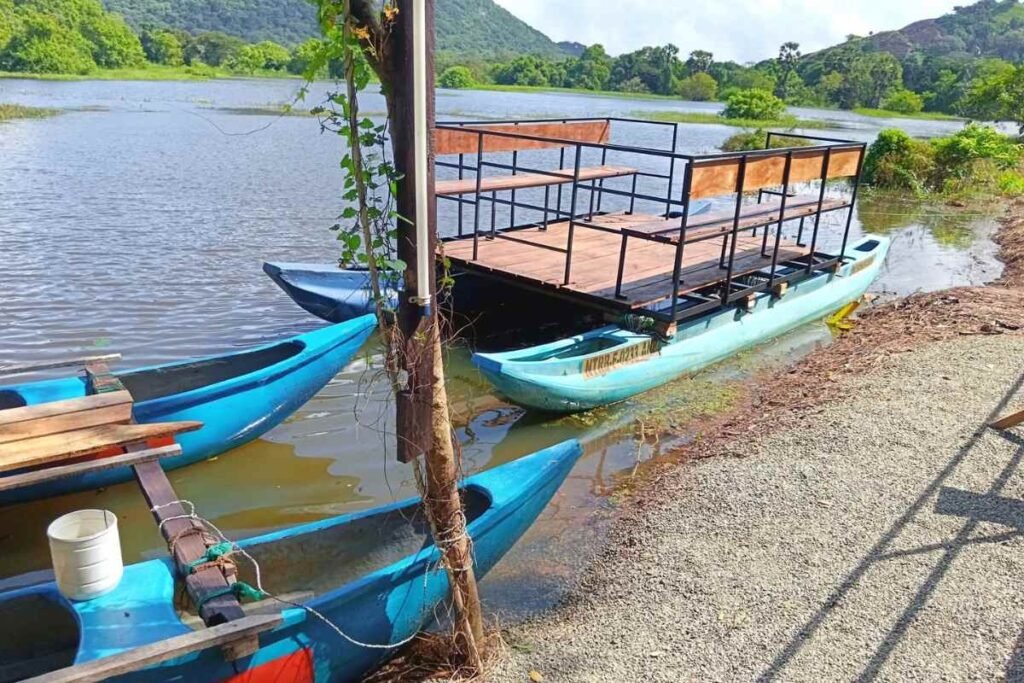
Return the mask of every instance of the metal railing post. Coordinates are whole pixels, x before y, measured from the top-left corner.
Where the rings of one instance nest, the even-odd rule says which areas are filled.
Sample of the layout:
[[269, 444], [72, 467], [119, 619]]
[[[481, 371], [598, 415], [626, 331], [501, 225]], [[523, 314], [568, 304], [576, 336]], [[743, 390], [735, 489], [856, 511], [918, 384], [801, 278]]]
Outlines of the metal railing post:
[[[515, 220], [516, 198], [517, 192], [514, 187], [511, 192], [510, 220], [509, 225], [513, 227], [516, 223]], [[512, 157], [512, 175], [517, 176], [518, 150], [514, 150]]]
[[826, 148], [824, 156], [822, 166], [821, 186], [819, 192], [819, 198], [817, 208], [815, 215], [809, 254], [807, 258], [808, 259], [807, 272], [811, 273], [813, 269], [816, 248], [816, 244], [827, 187], [827, 184], [832, 148]]
[[[776, 271], [781, 240], [781, 235], [785, 221], [785, 215], [787, 204], [793, 157], [793, 152], [788, 152], [786, 160], [783, 178], [783, 191], [781, 199], [779, 220], [777, 224], [769, 278], [769, 289], [773, 288], [776, 275]], [[765, 234], [767, 235], [769, 227], [765, 226]], [[765, 256], [763, 248], [761, 254]]]
[[673, 272], [673, 287], [670, 317], [672, 323], [676, 321], [681, 281], [681, 271], [686, 241], [686, 231], [691, 201], [692, 181], [692, 167], [688, 166], [684, 176], [683, 191], [683, 207], [680, 225], [680, 233], [676, 249]]
[[852, 223], [855, 206], [859, 191], [859, 186], [865, 158], [866, 147], [862, 147], [858, 161], [857, 171], [853, 181], [854, 184], [851, 197], [847, 221], [839, 254], [841, 264], [845, 259], [845, 252]]
[[571, 268], [572, 250], [574, 235], [575, 220], [582, 150], [582, 145], [576, 145], [575, 164], [571, 197], [571, 204], [569, 214], [569, 222], [564, 283], [567, 286], [571, 280]]
[[735, 211], [733, 228], [727, 240], [731, 237], [731, 247], [729, 251], [729, 258], [724, 289], [722, 297], [723, 305], [728, 305], [730, 301], [736, 246], [740, 220], [742, 213], [743, 192], [745, 184], [745, 179], [748, 161], [748, 157], [745, 153], [742, 158], [738, 175], [737, 188], [737, 198]]
[[479, 233], [480, 211], [483, 155], [484, 149], [484, 136], [483, 132], [478, 132], [478, 146], [476, 168], [476, 185], [474, 199], [474, 221], [472, 261], [478, 260], [479, 242]]

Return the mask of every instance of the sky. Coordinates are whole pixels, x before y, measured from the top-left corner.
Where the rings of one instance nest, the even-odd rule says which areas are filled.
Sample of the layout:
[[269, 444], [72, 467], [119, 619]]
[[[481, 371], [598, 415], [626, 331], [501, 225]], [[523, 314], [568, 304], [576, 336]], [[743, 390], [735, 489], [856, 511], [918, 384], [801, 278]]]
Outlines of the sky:
[[807, 53], [841, 42], [851, 33], [860, 35], [899, 28], [915, 21], [948, 13], [957, 5], [971, 4], [970, 0], [706, 0], [633, 0], [629, 2], [610, 0], [495, 0], [512, 13], [557, 41], [576, 41], [586, 44], [601, 43], [613, 56], [649, 45], [676, 44], [684, 55], [695, 49], [711, 50], [719, 60], [756, 61], [776, 56], [780, 45], [788, 41], [800, 42], [803, 53]]

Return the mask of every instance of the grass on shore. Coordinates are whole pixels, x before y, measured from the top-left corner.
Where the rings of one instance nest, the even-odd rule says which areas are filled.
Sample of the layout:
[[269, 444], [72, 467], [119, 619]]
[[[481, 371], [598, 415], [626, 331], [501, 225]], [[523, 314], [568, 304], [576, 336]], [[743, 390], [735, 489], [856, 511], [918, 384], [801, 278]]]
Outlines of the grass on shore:
[[0, 71], [0, 78], [67, 81], [112, 80], [137, 81], [199, 81], [217, 79], [268, 78], [285, 79], [296, 79], [300, 77], [288, 73], [273, 71], [261, 71], [250, 75], [238, 74], [222, 68], [203, 66], [169, 66], [150, 64], [142, 67], [118, 69], [98, 69], [85, 74], [61, 74]]
[[883, 109], [861, 108], [854, 108], [853, 112], [860, 115], [875, 118], [898, 119], [928, 120], [941, 121], [963, 121], [964, 119], [952, 115], [936, 112], [902, 113]]
[[730, 119], [714, 113], [657, 111], [636, 111], [632, 113], [633, 117], [674, 123], [711, 124], [753, 129], [791, 129], [795, 128], [822, 129], [835, 125], [823, 120], [817, 120], [801, 119], [794, 116], [786, 115], [776, 120], [738, 119]]
[[0, 122], [18, 119], [38, 119], [45, 118], [56, 115], [61, 111], [57, 109], [33, 107], [15, 104], [0, 103]]

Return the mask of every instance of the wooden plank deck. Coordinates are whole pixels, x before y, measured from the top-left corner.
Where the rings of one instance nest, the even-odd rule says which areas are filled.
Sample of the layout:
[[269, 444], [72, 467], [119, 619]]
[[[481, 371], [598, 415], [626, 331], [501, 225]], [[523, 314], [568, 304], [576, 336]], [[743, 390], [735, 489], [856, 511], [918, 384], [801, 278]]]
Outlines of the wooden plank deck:
[[[632, 310], [644, 308], [671, 296], [673, 263], [676, 249], [674, 245], [633, 238], [628, 241], [621, 299], [614, 297], [621, 244], [621, 234], [577, 226], [574, 233], [571, 281], [563, 285], [569, 224], [565, 221], [550, 224], [547, 230], [530, 228], [513, 231], [516, 241], [480, 237], [477, 261], [472, 260], [473, 242], [471, 237], [449, 241], [444, 244], [444, 254], [456, 267], [513, 278], [524, 284], [609, 310]], [[709, 240], [687, 245], [684, 252], [681, 293], [689, 293], [724, 280], [727, 272], [718, 266], [723, 240]], [[733, 276], [737, 277], [770, 266], [772, 257], [761, 257], [762, 236], [753, 237], [748, 233], [738, 236]], [[782, 240], [778, 262], [808, 255], [809, 249], [789, 240]], [[619, 214], [601, 217], [605, 227], [621, 229], [648, 218]], [[564, 251], [560, 252], [534, 245], [541, 245]]]

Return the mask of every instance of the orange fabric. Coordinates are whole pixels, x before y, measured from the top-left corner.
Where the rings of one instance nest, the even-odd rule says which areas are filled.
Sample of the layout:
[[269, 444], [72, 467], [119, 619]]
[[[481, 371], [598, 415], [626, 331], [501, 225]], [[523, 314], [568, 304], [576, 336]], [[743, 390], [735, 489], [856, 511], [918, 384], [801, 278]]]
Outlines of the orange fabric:
[[314, 678], [313, 655], [309, 648], [304, 648], [295, 652], [250, 669], [225, 680], [224, 683], [313, 683]]

